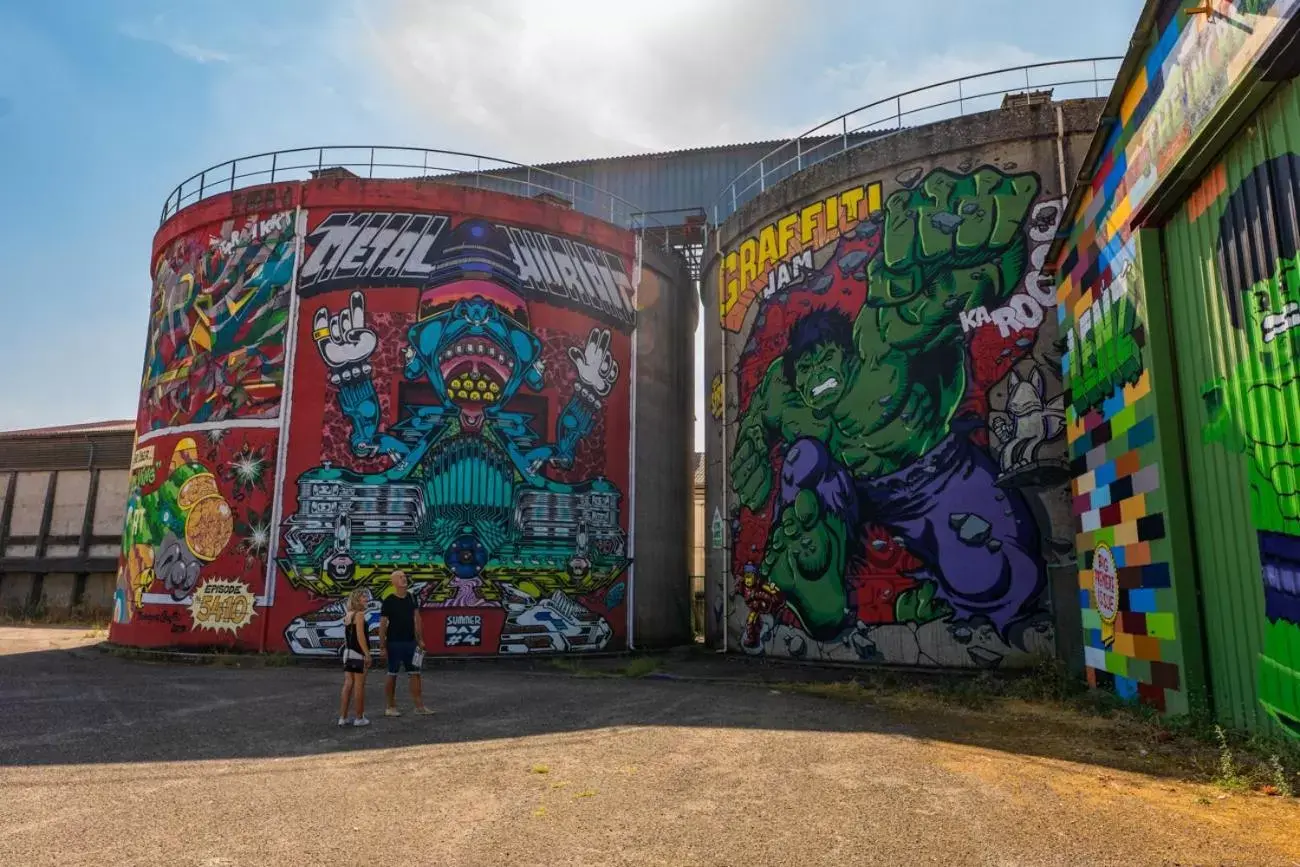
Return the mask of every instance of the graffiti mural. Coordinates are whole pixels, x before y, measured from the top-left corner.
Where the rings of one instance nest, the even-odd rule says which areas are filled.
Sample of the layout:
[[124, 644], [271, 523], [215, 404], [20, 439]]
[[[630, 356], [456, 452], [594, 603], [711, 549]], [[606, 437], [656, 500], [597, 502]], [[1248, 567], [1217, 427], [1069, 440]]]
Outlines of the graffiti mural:
[[[260, 592], [270, 538], [272, 486], [275, 431], [252, 429], [217, 429], [193, 434], [161, 435], [136, 448], [132, 462], [115, 601], [114, 640], [124, 640], [143, 626], [156, 637], [145, 644], [210, 641], [214, 636], [195, 635], [196, 629], [229, 633], [231, 641], [255, 616], [254, 596]], [[147, 629], [150, 623], [166, 624], [162, 631]]]
[[[1266, 627], [1264, 652], [1260, 659], [1258, 687], [1261, 705], [1287, 730], [1300, 737], [1300, 591], [1300, 430], [1295, 430], [1295, 412], [1300, 403], [1300, 275], [1296, 203], [1300, 194], [1300, 154], [1288, 154], [1262, 162], [1231, 192], [1219, 221], [1216, 247], [1220, 284], [1231, 327], [1244, 337], [1246, 352], [1227, 373], [1204, 384], [1201, 393], [1209, 422], [1203, 432], [1204, 441], [1243, 455], [1248, 471], [1251, 522], [1257, 532]], [[1275, 225], [1277, 230], [1260, 248], [1262, 256], [1243, 256], [1241, 238], [1254, 227]]]
[[150, 333], [141, 389], [139, 432], [236, 419], [276, 418], [280, 401], [289, 292], [294, 266], [295, 227], [293, 210], [227, 221], [214, 233], [190, 233], [175, 240], [157, 257], [152, 298]]
[[630, 333], [634, 317], [628, 264], [619, 256], [574, 241], [482, 219], [430, 214], [332, 212], [307, 235], [299, 286], [302, 312], [291, 409], [294, 434], [286, 471], [278, 566], [292, 588], [318, 609], [287, 624], [284, 638], [294, 653], [333, 653], [341, 630], [340, 597], [357, 587], [367, 587], [376, 603], [389, 592], [388, 574], [400, 567], [415, 581], [432, 650], [514, 653], [599, 650], [617, 646], [625, 632], [624, 579], [628, 563], [627, 516]]
[[729, 471], [734, 494], [732, 566], [745, 650], [794, 657], [993, 667], [1054, 648], [1045, 563], [1069, 548], [1068, 532], [1051, 526], [1045, 498], [1069, 476], [1064, 453], [1064, 400], [1059, 373], [1061, 348], [1042, 324], [1056, 297], [1040, 271], [1061, 214], [1061, 200], [1042, 198], [1038, 176], [987, 166], [908, 170], [897, 179], [901, 187], [882, 200], [880, 184], [856, 188], [777, 221], [759, 232], [752, 255], [741, 246], [720, 264], [720, 312], [724, 328], [740, 335], [734, 432]]

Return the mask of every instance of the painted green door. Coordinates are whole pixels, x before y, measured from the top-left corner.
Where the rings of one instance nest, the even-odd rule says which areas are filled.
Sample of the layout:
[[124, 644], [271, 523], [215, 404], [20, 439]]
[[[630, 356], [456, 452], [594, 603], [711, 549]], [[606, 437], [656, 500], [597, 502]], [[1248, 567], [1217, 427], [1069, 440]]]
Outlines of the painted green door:
[[1300, 89], [1294, 82], [1281, 88], [1209, 171], [1163, 233], [1187, 466], [1213, 707], [1220, 720], [1249, 729], [1277, 728], [1300, 737], [1300, 259]]

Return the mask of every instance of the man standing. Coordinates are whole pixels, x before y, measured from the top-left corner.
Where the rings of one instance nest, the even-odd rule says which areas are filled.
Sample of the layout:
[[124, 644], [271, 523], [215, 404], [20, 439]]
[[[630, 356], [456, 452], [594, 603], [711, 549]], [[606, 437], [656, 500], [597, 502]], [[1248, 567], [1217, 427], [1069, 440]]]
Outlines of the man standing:
[[408, 592], [408, 578], [402, 570], [395, 570], [390, 577], [395, 592], [382, 602], [379, 636], [381, 652], [387, 659], [388, 675], [385, 690], [387, 704], [385, 715], [392, 717], [401, 716], [396, 706], [396, 686], [399, 668], [404, 667], [410, 676], [410, 687], [416, 714], [427, 715], [433, 713], [423, 705], [420, 671], [424, 650], [421, 624], [416, 601]]

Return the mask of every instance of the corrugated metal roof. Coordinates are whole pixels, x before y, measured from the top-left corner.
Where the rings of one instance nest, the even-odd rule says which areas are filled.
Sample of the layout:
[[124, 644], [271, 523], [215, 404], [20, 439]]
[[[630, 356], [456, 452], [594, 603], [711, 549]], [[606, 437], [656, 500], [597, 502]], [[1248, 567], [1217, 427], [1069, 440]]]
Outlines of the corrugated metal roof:
[[[694, 148], [672, 151], [547, 163], [532, 167], [555, 173], [615, 195], [645, 212], [674, 212], [708, 208], [728, 184], [760, 160], [788, 142], [784, 139], [740, 144]], [[517, 180], [527, 177], [529, 168], [490, 170], [481, 174]], [[687, 215], [676, 216], [670, 213], [650, 221], [666, 225], [680, 225]], [[574, 202], [575, 209], [601, 217], [583, 201]], [[870, 138], [893, 130], [854, 134], [850, 138]], [[454, 182], [458, 175], [439, 175], [437, 180]], [[793, 152], [775, 158], [779, 161], [791, 159]], [[812, 138], [808, 142], [814, 143], [822, 139]]]
[[[535, 164], [535, 167], [554, 170], [562, 166], [574, 166], [590, 163], [649, 158], [674, 158], [685, 154], [714, 153], [736, 150], [757, 150], [761, 156], [786, 143], [786, 139], [779, 139], [717, 145], [705, 145], [665, 151], [656, 151], [616, 155], [608, 155], [579, 159]], [[758, 156], [749, 162], [757, 161]]]
[[61, 435], [55, 436], [0, 439], [0, 471], [13, 470], [43, 470], [104, 468], [109, 469], [124, 469], [129, 468], [134, 440], [134, 430], [108, 432], [97, 432], [81, 437]]
[[[577, 181], [616, 196], [644, 212], [671, 212], [705, 208], [732, 179], [779, 146], [782, 142], [758, 142], [750, 145], [695, 149], [684, 151], [551, 163], [536, 167]], [[529, 177], [529, 168], [495, 170], [481, 173], [513, 181], [519, 181]], [[589, 203], [580, 200], [572, 203], [576, 210], [607, 218]], [[670, 214], [658, 221], [665, 224], [680, 224], [686, 216], [676, 217]], [[438, 176], [437, 180], [456, 182], [457, 174]], [[534, 183], [545, 183], [536, 173], [530, 176]]]
[[33, 437], [58, 437], [62, 436], [79, 437], [89, 433], [134, 432], [135, 420], [123, 419], [79, 423], [77, 424], [0, 431], [0, 439], [11, 439]]

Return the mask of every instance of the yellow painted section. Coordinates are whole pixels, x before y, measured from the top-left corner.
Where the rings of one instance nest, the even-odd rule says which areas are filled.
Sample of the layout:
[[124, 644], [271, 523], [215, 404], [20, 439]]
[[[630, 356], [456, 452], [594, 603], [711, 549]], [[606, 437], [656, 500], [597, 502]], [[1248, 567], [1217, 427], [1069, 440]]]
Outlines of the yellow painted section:
[[1114, 637], [1114, 645], [1113, 649], [1115, 653], [1130, 657], [1135, 656], [1135, 649], [1134, 636], [1128, 633], [1116, 631]]
[[1149, 370], [1144, 369], [1137, 382], [1124, 387], [1125, 405], [1131, 405], [1143, 397], [1150, 393], [1150, 375]]
[[1120, 119], [1122, 124], [1127, 124], [1138, 104], [1147, 91], [1147, 83], [1146, 72], [1144, 68], [1137, 72], [1124, 95], [1120, 108]]
[[1145, 497], [1144, 493], [1137, 495], [1121, 501], [1121, 513], [1123, 521], [1128, 522], [1134, 522], [1139, 518], [1147, 516]]
[[1121, 228], [1127, 224], [1132, 211], [1132, 203], [1129, 197], [1125, 196], [1121, 198], [1117, 197], [1110, 213], [1105, 222], [1105, 233], [1112, 237], [1120, 233]]

